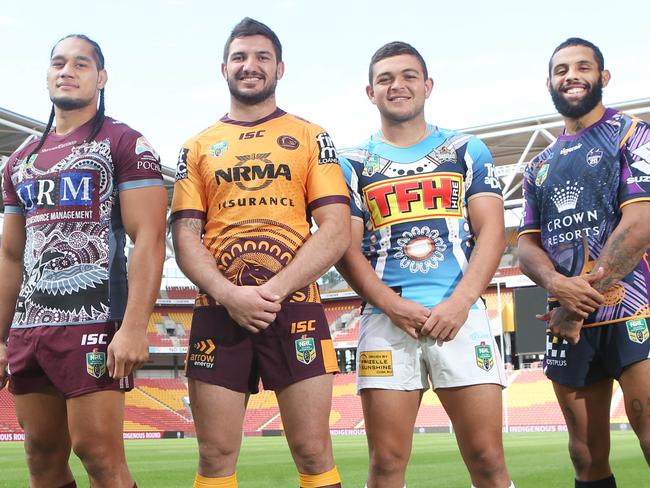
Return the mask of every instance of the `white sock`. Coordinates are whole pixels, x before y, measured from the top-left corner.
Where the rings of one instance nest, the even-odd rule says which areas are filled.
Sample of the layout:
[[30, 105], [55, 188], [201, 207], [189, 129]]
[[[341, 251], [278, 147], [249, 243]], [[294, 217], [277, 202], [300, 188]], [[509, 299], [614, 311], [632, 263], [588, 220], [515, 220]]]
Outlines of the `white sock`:
[[[507, 487], [510, 488], [515, 488], [514, 482], [511, 479], [511, 482], [509, 486]], [[471, 485], [471, 488], [477, 488], [473, 485]]]

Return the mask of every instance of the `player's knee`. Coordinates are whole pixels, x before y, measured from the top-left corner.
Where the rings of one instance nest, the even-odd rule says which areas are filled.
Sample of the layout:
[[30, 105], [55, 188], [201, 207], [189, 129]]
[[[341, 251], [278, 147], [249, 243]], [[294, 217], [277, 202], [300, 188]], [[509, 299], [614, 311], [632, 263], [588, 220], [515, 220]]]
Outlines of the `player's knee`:
[[27, 436], [24, 443], [24, 447], [28, 464], [32, 473], [43, 468], [49, 469], [59, 464], [66, 466], [69, 453], [68, 447], [55, 439], [49, 439], [39, 438], [31, 436]]
[[506, 470], [503, 452], [495, 446], [486, 446], [477, 448], [466, 454], [466, 458], [468, 467], [472, 474], [482, 479], [498, 479], [502, 478]]
[[392, 475], [399, 472], [403, 472], [406, 468], [409, 457], [408, 452], [401, 452], [400, 450], [387, 448], [373, 448], [370, 453], [370, 458], [371, 470], [376, 474], [380, 476], [385, 475]]
[[105, 479], [114, 475], [121, 465], [125, 463], [122, 445], [118, 447], [112, 445], [108, 442], [102, 442], [95, 439], [83, 439], [73, 442], [72, 448], [74, 452], [81, 460], [86, 470], [91, 477], [97, 479]]
[[606, 463], [608, 455], [600, 453], [592, 448], [586, 443], [582, 441], [572, 439], [569, 443], [569, 454], [577, 474], [582, 474], [588, 472], [595, 465], [597, 465], [604, 459]]
[[332, 459], [329, 439], [309, 438], [307, 437], [298, 441], [294, 441], [291, 446], [293, 454], [299, 469], [303, 473], [319, 473], [331, 468]]
[[238, 454], [238, 447], [203, 441], [199, 441], [198, 445], [199, 449], [199, 462], [203, 473], [220, 473], [225, 469], [231, 467], [234, 469]]

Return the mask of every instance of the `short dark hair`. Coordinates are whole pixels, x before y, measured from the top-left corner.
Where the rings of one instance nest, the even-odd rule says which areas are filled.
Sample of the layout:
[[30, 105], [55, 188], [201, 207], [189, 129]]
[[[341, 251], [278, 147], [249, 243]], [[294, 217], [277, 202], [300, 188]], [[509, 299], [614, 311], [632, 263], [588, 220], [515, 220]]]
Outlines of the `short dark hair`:
[[549, 75], [551, 74], [552, 66], [552, 60], [556, 53], [562, 49], [573, 46], [584, 46], [590, 48], [593, 52], [598, 65], [599, 71], [604, 71], [604, 57], [600, 49], [596, 45], [591, 42], [581, 38], [577, 37], [571, 37], [561, 43], [556, 47], [551, 56], [549, 60]]
[[228, 58], [231, 43], [237, 38], [248, 37], [258, 35], [265, 37], [272, 42], [278, 63], [282, 61], [282, 46], [278, 37], [273, 30], [266, 25], [249, 17], [245, 17], [232, 30], [224, 46], [223, 58], [223, 62], [226, 63]]
[[398, 41], [393, 41], [382, 46], [372, 56], [369, 67], [369, 82], [372, 86], [373, 68], [376, 63], [384, 59], [400, 55], [411, 55], [417, 58], [417, 59], [421, 65], [425, 79], [428, 78], [428, 72], [426, 64], [420, 53], [412, 46], [406, 42]]

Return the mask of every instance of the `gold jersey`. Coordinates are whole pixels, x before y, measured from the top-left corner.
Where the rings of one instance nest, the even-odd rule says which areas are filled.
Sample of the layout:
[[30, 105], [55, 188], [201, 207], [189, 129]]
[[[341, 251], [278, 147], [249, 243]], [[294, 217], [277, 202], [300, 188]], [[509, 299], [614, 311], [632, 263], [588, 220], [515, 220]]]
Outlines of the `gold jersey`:
[[[310, 235], [311, 211], [324, 205], [349, 202], [349, 196], [335, 148], [328, 134], [320, 127], [278, 109], [273, 114], [254, 122], [238, 122], [225, 117], [184, 144], [179, 155], [172, 205], [171, 219], [196, 218], [205, 221], [203, 243], [215, 258], [219, 271], [234, 284], [255, 286], [264, 283], [287, 265]], [[317, 285], [313, 283], [288, 297], [291, 302], [320, 302]], [[200, 291], [196, 305], [215, 303]]]

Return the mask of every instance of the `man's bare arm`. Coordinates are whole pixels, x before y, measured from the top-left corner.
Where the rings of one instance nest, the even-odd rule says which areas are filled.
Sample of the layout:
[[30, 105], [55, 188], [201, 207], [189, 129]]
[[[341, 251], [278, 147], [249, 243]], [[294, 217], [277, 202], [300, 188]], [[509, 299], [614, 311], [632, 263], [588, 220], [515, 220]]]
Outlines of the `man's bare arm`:
[[122, 324], [109, 345], [107, 357], [107, 365], [110, 376], [114, 378], [124, 377], [143, 365], [148, 358], [148, 342], [146, 336], [146, 328], [159, 291], [165, 254], [165, 218], [167, 199], [166, 191], [161, 187], [148, 187], [127, 190], [120, 193], [120, 201], [121, 215], [125, 230], [135, 245], [130, 258], [128, 273], [128, 300]]
[[202, 242], [204, 221], [196, 218], [181, 218], [172, 222], [172, 235], [176, 258], [179, 267], [190, 280], [219, 303], [225, 306], [232, 318], [240, 325], [251, 332], [255, 333], [265, 328], [275, 319], [275, 315], [281, 307], [277, 302], [280, 298], [260, 287], [246, 286], [237, 286], [224, 277], [218, 269], [215, 259]]
[[623, 206], [621, 220], [607, 240], [595, 267], [596, 270], [602, 268], [604, 272], [602, 277], [595, 279], [592, 284], [593, 288], [602, 293], [607, 291], [615, 285], [624, 277], [634, 270], [650, 246], [650, 202], [637, 202]]
[[22, 215], [12, 214], [5, 214], [0, 253], [0, 274], [2, 278], [0, 285], [0, 390], [7, 381], [7, 367], [8, 363], [7, 348], [7, 341], [12, 320], [14, 315], [16, 302], [19, 294], [23, 276], [23, 256], [25, 244], [25, 219]]
[[318, 229], [303, 245], [298, 251], [292, 261], [265, 284], [261, 286], [278, 295], [282, 300], [294, 292], [308, 285], [316, 280], [332, 266], [336, 263], [348, 247], [350, 240], [350, 209], [348, 204], [334, 203], [315, 209], [312, 213]]
[[[591, 282], [597, 277], [588, 275], [572, 277], [567, 277], [556, 271], [553, 264], [542, 245], [539, 233], [530, 233], [520, 236], [518, 243], [519, 264], [522, 272], [538, 285], [548, 290], [571, 315], [583, 319], [599, 307], [603, 302], [604, 298], [600, 292], [591, 287]], [[598, 274], [598, 266], [595, 270]]]
[[402, 298], [383, 282], [378, 276], [361, 250], [361, 244], [364, 232], [364, 226], [363, 221], [353, 217], [351, 225], [351, 239], [349, 247], [336, 265], [337, 269], [352, 288], [368, 302], [388, 315], [394, 324], [412, 337], [417, 338], [418, 332], [428, 317], [431, 311], [418, 303]]

